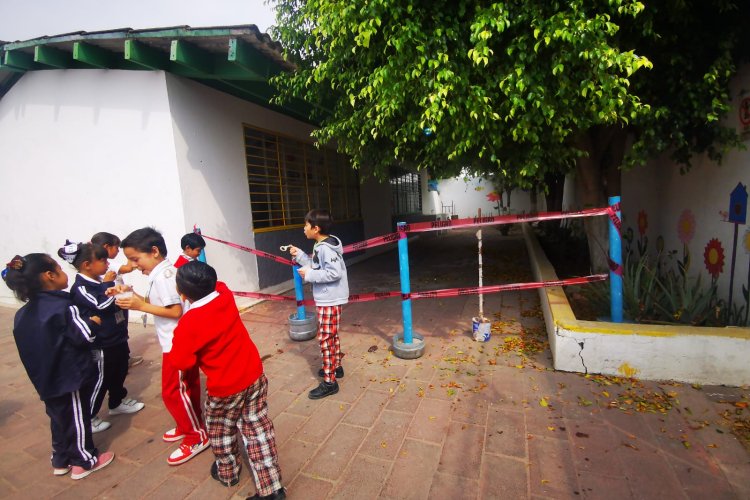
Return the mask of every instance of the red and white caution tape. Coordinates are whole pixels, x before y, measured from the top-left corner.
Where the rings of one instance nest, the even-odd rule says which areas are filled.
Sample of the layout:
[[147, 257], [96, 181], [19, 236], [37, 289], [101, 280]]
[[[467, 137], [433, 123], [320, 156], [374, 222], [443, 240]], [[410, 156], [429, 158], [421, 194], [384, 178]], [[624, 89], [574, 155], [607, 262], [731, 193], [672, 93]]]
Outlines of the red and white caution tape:
[[[353, 294], [349, 296], [349, 303], [360, 302], [365, 302], [396, 297], [400, 297], [404, 300], [415, 299], [455, 297], [469, 295], [494, 293], [552, 287], [582, 284], [606, 280], [608, 276], [607, 274], [598, 274], [589, 276], [549, 281], [496, 285], [490, 286], [444, 289], [403, 294], [397, 291], [360, 294]], [[254, 292], [240, 292], [234, 291], [234, 295], [265, 300], [288, 301], [296, 302], [297, 306], [304, 305], [315, 305], [313, 300], [296, 301], [295, 297], [277, 295]]]
[[289, 265], [293, 265], [292, 261], [269, 253], [248, 247], [240, 245], [216, 238], [202, 234], [203, 238], [207, 239], [227, 245], [231, 247], [243, 250], [254, 254], [263, 257], [268, 258], [281, 263]]

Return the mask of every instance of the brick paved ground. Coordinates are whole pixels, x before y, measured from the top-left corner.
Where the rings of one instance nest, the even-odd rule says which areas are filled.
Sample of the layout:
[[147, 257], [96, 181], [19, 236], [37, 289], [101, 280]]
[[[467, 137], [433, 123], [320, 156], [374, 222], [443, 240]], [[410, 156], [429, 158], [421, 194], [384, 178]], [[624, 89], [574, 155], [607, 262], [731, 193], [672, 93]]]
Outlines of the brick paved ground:
[[[338, 395], [311, 402], [305, 394], [317, 384], [318, 352], [315, 341], [296, 343], [288, 339], [286, 317], [292, 312], [288, 304], [266, 302], [253, 307], [243, 317], [264, 358], [270, 385], [269, 406], [276, 429], [284, 481], [291, 499], [458, 498], [750, 498], [750, 458], [719, 414], [731, 407], [711, 400], [704, 389], [678, 384], [645, 382], [632, 389], [631, 382], [551, 371], [548, 350], [522, 356], [545, 344], [536, 291], [487, 296], [485, 310], [495, 322], [493, 338], [486, 344], [475, 343], [468, 334], [471, 319], [477, 312], [477, 297], [414, 301], [414, 328], [426, 338], [426, 355], [410, 362], [394, 358], [388, 350], [393, 334], [400, 331], [400, 302], [393, 299], [345, 306], [343, 316], [342, 341], [346, 374]], [[168, 467], [166, 458], [174, 446], [161, 442], [161, 432], [174, 426], [160, 399], [160, 352], [151, 327], [131, 326], [131, 348], [147, 360], [131, 370], [127, 383], [131, 395], [146, 402], [146, 408], [136, 415], [109, 417], [113, 428], [94, 437], [98, 447], [115, 451], [117, 457], [111, 466], [80, 481], [52, 476], [49, 463], [50, 443], [48, 420], [18, 360], [11, 333], [13, 309], [0, 308], [0, 498], [241, 498], [255, 491], [246, 466], [238, 486], [224, 489], [209, 477], [210, 450], [182, 466]], [[426, 236], [410, 242], [414, 291], [476, 284], [475, 232], [465, 230], [438, 237]], [[531, 280], [526, 254], [520, 238], [485, 229], [486, 284]], [[394, 251], [349, 268], [352, 292], [398, 290], [398, 268]], [[638, 404], [655, 412], [632, 410]]]

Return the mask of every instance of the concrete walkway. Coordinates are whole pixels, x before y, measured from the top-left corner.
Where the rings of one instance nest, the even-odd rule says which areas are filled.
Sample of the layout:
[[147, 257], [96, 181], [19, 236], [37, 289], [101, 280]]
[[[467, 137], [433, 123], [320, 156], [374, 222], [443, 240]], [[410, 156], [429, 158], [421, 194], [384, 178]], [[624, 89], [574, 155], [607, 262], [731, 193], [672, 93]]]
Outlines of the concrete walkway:
[[[296, 344], [288, 339], [286, 319], [293, 309], [288, 303], [264, 302], [242, 316], [260, 350], [270, 382], [269, 404], [277, 435], [283, 478], [289, 498], [306, 500], [398, 498], [431, 499], [580, 498], [750, 498], [750, 456], [733, 435], [722, 412], [743, 409], [711, 400], [708, 390], [681, 384], [642, 382], [552, 371], [536, 290], [486, 296], [485, 312], [495, 322], [489, 343], [474, 343], [469, 334], [471, 317], [477, 315], [477, 296], [414, 301], [414, 327], [426, 340], [426, 355], [410, 362], [394, 358], [388, 350], [393, 335], [401, 330], [401, 301], [394, 299], [345, 306], [341, 336], [346, 374], [338, 395], [312, 402], [306, 393], [318, 383], [319, 353], [315, 340]], [[169, 467], [165, 460], [174, 446], [161, 442], [161, 433], [174, 425], [160, 400], [160, 351], [152, 328], [131, 324], [131, 349], [146, 361], [131, 370], [127, 383], [131, 395], [146, 402], [146, 408], [136, 415], [109, 417], [113, 428], [94, 436], [100, 450], [112, 449], [118, 456], [111, 466], [80, 481], [51, 474], [49, 421], [19, 361], [12, 336], [13, 308], [0, 309], [0, 498], [197, 498], [243, 498], [255, 490], [246, 465], [239, 486], [225, 489], [209, 477], [210, 450], [182, 466]], [[476, 285], [476, 240], [473, 231], [458, 231], [439, 236], [427, 235], [410, 242], [413, 291]], [[518, 236], [503, 237], [496, 229], [484, 230], [486, 285], [531, 280], [524, 244]], [[351, 293], [399, 290], [396, 254], [391, 251], [350, 268]], [[747, 398], [743, 390], [733, 390], [732, 398]]]

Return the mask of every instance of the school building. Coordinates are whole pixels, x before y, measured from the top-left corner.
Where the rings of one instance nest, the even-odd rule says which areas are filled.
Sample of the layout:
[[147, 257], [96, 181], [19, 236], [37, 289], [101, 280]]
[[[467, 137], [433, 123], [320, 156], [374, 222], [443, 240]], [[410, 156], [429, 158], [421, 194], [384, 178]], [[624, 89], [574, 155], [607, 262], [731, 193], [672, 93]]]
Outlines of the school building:
[[[334, 232], [348, 244], [391, 231], [397, 213], [419, 210], [419, 185], [408, 176], [394, 182], [361, 181], [345, 157], [330, 149], [316, 149], [311, 133], [316, 125], [308, 120], [310, 109], [302, 101], [280, 106], [268, 102], [273, 93], [269, 77], [294, 68], [282, 58], [281, 47], [253, 25], [206, 28], [183, 27], [74, 33], [0, 44], [0, 187], [0, 224], [6, 236], [0, 240], [0, 258], [40, 251], [54, 255], [65, 240], [86, 241], [97, 231], [111, 231], [122, 238], [135, 228], [152, 225], [164, 234], [172, 261], [178, 257], [180, 237], [197, 225], [204, 234], [278, 255], [280, 244], [310, 247], [302, 232], [304, 214], [311, 208], [329, 208], [338, 222]], [[291, 280], [290, 267], [224, 245], [208, 242], [207, 259], [232, 289], [242, 291], [267, 289]], [[0, 286], [0, 302], [15, 302], [8, 288]], [[125, 280], [143, 286], [144, 277], [134, 276]]]

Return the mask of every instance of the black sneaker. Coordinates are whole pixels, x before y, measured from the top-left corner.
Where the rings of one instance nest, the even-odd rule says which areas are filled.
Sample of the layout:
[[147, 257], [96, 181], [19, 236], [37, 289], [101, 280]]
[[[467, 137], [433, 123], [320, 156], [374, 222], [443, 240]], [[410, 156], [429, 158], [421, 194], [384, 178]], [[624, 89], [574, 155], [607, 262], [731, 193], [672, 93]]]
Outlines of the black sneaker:
[[320, 399], [337, 393], [339, 389], [337, 382], [329, 383], [325, 382], [321, 382], [317, 388], [310, 391], [308, 395], [309, 399]]
[[286, 498], [285, 490], [286, 489], [282, 488], [275, 491], [269, 495], [262, 496], [257, 493], [255, 495], [246, 497], [246, 500], [282, 500]]
[[[338, 380], [338, 378], [343, 378], [344, 376], [344, 370], [342, 366], [340, 366], [335, 369], [335, 376]], [[321, 367], [318, 372], [318, 376], [320, 377], [324, 377], [324, 371]]]
[[239, 477], [236, 477], [229, 482], [227, 482], [221, 479], [218, 473], [218, 466], [215, 460], [212, 464], [210, 472], [211, 473], [211, 477], [223, 485], [229, 487], [237, 485], [239, 482]]

